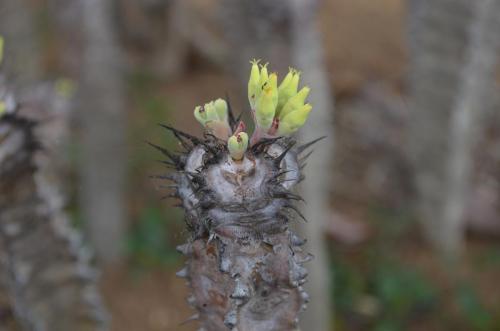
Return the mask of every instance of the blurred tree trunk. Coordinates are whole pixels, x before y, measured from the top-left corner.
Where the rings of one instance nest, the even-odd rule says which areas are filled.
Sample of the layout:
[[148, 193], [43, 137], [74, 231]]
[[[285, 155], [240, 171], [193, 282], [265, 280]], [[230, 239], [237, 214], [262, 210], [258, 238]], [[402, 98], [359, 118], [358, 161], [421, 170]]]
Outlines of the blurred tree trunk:
[[[18, 92], [22, 113], [5, 115], [0, 120], [0, 285], [2, 304], [9, 305], [0, 307], [0, 330], [18, 330], [21, 323], [22, 329], [39, 331], [48, 330], [106, 330], [105, 314], [96, 287], [96, 271], [90, 267], [88, 252], [82, 246], [78, 236], [63, 211], [66, 201], [63, 191], [64, 156], [62, 157], [67, 137], [69, 110], [68, 95], [63, 96], [57, 92], [52, 83], [40, 83], [42, 72], [42, 55], [36, 28], [37, 19], [31, 1], [2, 1], [0, 15], [1, 34], [6, 36], [6, 61], [1, 65]], [[15, 108], [12, 95], [7, 89], [5, 77], [0, 76], [0, 98], [7, 103], [9, 111]]]
[[301, 191], [307, 202], [303, 208], [304, 214], [310, 222], [300, 225], [300, 232], [308, 241], [309, 251], [313, 252], [315, 257], [309, 267], [309, 280], [305, 287], [311, 298], [308, 309], [303, 315], [301, 323], [303, 330], [311, 330], [324, 331], [331, 330], [331, 324], [334, 318], [334, 310], [331, 303], [331, 270], [329, 266], [326, 239], [324, 228], [332, 214], [329, 200], [332, 182], [331, 170], [334, 151], [333, 113], [334, 109], [333, 90], [329, 81], [328, 74], [323, 55], [322, 36], [318, 26], [319, 22], [318, 11], [321, 2], [316, 0], [291, 0], [292, 23], [291, 30], [293, 63], [302, 73], [303, 83], [311, 87], [310, 103], [315, 107], [306, 125], [300, 131], [301, 140], [305, 142], [311, 141], [326, 134], [326, 139], [318, 144], [314, 152], [308, 159], [304, 172], [307, 179], [302, 182]]
[[[69, 221], [62, 211], [64, 200], [55, 184], [60, 174], [55, 157], [60, 151], [58, 144], [64, 137], [64, 114], [53, 112], [59, 108], [68, 108], [53, 92], [53, 88], [31, 88], [22, 101], [22, 109], [16, 113], [13, 97], [1, 82], [0, 87], [0, 96], [7, 101], [8, 114], [0, 115], [0, 281], [17, 320], [24, 330], [45, 331], [64, 331], [69, 330], [94, 331], [106, 329], [105, 315], [95, 285], [95, 272], [89, 265], [88, 254], [81, 245], [80, 238], [69, 225]], [[0, 329], [9, 328], [8, 321], [0, 320]], [[51, 107], [48, 111], [39, 105], [40, 101]]]
[[54, 39], [57, 50], [56, 54], [52, 55], [56, 58], [53, 62], [56, 66], [57, 73], [70, 78], [76, 81], [79, 77], [83, 60], [83, 19], [82, 15], [83, 7], [83, 0], [44, 0], [48, 3], [46, 10], [51, 13], [50, 22], [52, 31], [57, 32], [50, 37]]
[[85, 0], [83, 4], [83, 25], [84, 41], [83, 62], [81, 72], [81, 84], [78, 115], [81, 122], [82, 153], [81, 164], [81, 181], [82, 185], [81, 204], [89, 236], [99, 259], [104, 262], [116, 262], [122, 258], [125, 237], [127, 213], [125, 199], [125, 179], [127, 162], [126, 155], [126, 108], [123, 75], [123, 58], [115, 36], [113, 17], [113, 2], [109, 0]]
[[188, 6], [187, 1], [179, 0], [171, 0], [165, 10], [167, 15], [166, 22], [167, 27], [166, 32], [166, 38], [160, 41], [161, 47], [155, 61], [154, 70], [162, 77], [169, 80], [176, 78], [186, 71], [189, 52], [189, 43], [186, 36], [190, 29], [189, 27], [192, 23], [188, 18]]
[[472, 2], [465, 0], [414, 0], [410, 7], [410, 44], [411, 56], [410, 93], [412, 100], [412, 116], [410, 132], [411, 142], [410, 151], [416, 173], [417, 201], [418, 215], [428, 239], [438, 252], [447, 257], [457, 257], [463, 246], [464, 228], [463, 209], [466, 191], [470, 180], [471, 154], [478, 117], [484, 107], [483, 97], [488, 85], [492, 84], [491, 74], [494, 68], [492, 57], [493, 39], [498, 30], [491, 29], [492, 16], [497, 13], [492, 6], [495, 1], [484, 0]]
[[500, 31], [500, 27], [497, 23], [500, 10], [500, 0], [476, 0], [474, 4], [475, 15], [469, 31], [470, 39], [466, 50], [464, 65], [460, 74], [460, 84], [456, 98], [453, 105], [453, 112], [451, 117], [450, 140], [450, 154], [447, 161], [448, 175], [442, 217], [444, 232], [443, 242], [445, 243], [444, 252], [449, 253], [459, 252], [462, 247], [465, 226], [464, 209], [470, 188], [473, 161], [473, 149], [479, 133], [478, 128], [480, 116], [485, 112], [485, 101], [491, 92], [491, 88], [494, 84], [495, 74], [495, 66], [497, 62], [496, 40]]
[[22, 87], [37, 80], [41, 76], [40, 55], [40, 46], [38, 41], [36, 27], [35, 15], [28, 1], [24, 0], [2, 0], [0, 3], [0, 33], [5, 39], [5, 43], [9, 45], [6, 49], [5, 64], [4, 62], [5, 73], [11, 82]]
[[240, 81], [246, 100], [246, 94], [248, 75], [249, 61], [253, 59], [262, 59], [263, 63], [269, 62], [271, 70], [284, 74], [291, 63], [290, 10], [287, 0], [267, 1], [263, 0], [249, 1], [242, 1], [224, 0], [221, 6], [220, 15], [224, 31], [229, 44], [229, 48], [236, 50], [232, 52], [229, 61], [230, 71]]
[[309, 222], [298, 226], [302, 236], [307, 238], [309, 249], [316, 258], [308, 264], [309, 278], [306, 288], [311, 297], [307, 310], [301, 314], [302, 330], [329, 331], [333, 313], [330, 303], [330, 295], [329, 284], [330, 278], [323, 227], [330, 213], [328, 201], [330, 185], [329, 167], [333, 144], [333, 125], [331, 117], [333, 110], [333, 101], [324, 63], [321, 36], [317, 24], [318, 1], [230, 1], [224, 1], [222, 18], [227, 37], [233, 48], [238, 50], [230, 61], [233, 74], [238, 77], [245, 91], [249, 72], [241, 68], [249, 68], [249, 60], [256, 58], [270, 63], [270, 69], [285, 73], [288, 67], [292, 64], [302, 72], [303, 81], [311, 87], [311, 102], [315, 107], [305, 127], [301, 129], [302, 135], [301, 139], [305, 142], [315, 139], [323, 135], [328, 135], [328, 141], [320, 143], [316, 150], [309, 159], [305, 171], [307, 178], [303, 183], [303, 195], [307, 202], [303, 209]]
[[[26, 2], [21, 0], [5, 0], [0, 3], [0, 36], [4, 38], [6, 46], [4, 50], [6, 56], [1, 60], [3, 72], [12, 82], [22, 86], [39, 78], [40, 73], [38, 47], [34, 30], [34, 26], [33, 13]], [[18, 330], [17, 324], [13, 317], [13, 305], [6, 286], [8, 278], [6, 274], [1, 269], [0, 278], [0, 330]], [[0, 86], [1, 89], [5, 89], [5, 87]]]

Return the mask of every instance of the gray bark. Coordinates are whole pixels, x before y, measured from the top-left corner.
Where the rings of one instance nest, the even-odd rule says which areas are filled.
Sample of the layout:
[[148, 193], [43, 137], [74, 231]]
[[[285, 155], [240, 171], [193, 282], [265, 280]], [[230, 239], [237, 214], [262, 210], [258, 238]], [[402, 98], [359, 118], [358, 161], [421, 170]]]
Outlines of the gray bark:
[[[499, 10], [493, 8], [497, 4], [479, 1], [423, 0], [419, 1], [415, 0], [410, 8], [415, 9], [410, 14], [410, 42], [411, 58], [410, 89], [412, 113], [410, 132], [410, 155], [414, 165], [417, 194], [417, 212], [427, 238], [439, 253], [449, 258], [457, 257], [463, 247], [464, 223], [463, 208], [470, 179], [472, 160], [471, 154], [479, 118], [487, 106], [486, 94], [492, 90], [492, 75], [494, 68], [494, 40], [498, 30], [494, 17]], [[489, 11], [482, 6], [490, 6]]]
[[300, 234], [309, 240], [307, 246], [309, 251], [313, 252], [315, 257], [311, 264], [308, 283], [305, 287], [311, 297], [311, 301], [301, 320], [302, 330], [330, 331], [334, 312], [331, 302], [331, 293], [330, 289], [331, 275], [328, 259], [324, 227], [331, 216], [330, 197], [332, 181], [331, 170], [334, 151], [333, 115], [334, 111], [334, 101], [326, 67], [323, 56], [322, 38], [318, 25], [318, 9], [319, 1], [299, 0], [293, 0], [291, 4], [292, 14], [292, 53], [294, 65], [301, 70], [303, 82], [311, 88], [310, 102], [314, 108], [306, 124], [301, 130], [301, 140], [306, 141], [315, 140], [318, 136], [327, 135], [326, 139], [320, 142], [310, 157], [304, 170], [306, 179], [303, 183], [301, 189], [306, 201], [303, 211], [309, 222], [301, 225]]
[[99, 259], [105, 262], [119, 261], [122, 257], [126, 226], [125, 182], [126, 162], [125, 122], [126, 110], [122, 71], [123, 59], [113, 30], [112, 17], [112, 0], [88, 0], [83, 2], [84, 51], [83, 57], [79, 117], [81, 124], [82, 156], [81, 163], [81, 204], [89, 236]]
[[[0, 118], [0, 276], [1, 286], [6, 292], [9, 303], [23, 329], [36, 331], [99, 330], [106, 330], [105, 314], [95, 287], [96, 272], [89, 266], [88, 255], [81, 245], [79, 237], [75, 231], [69, 227], [69, 221], [62, 211], [62, 199], [52, 181], [54, 168], [52, 158], [46, 154], [56, 152], [40, 138], [46, 134], [39, 125], [35, 131], [35, 121], [22, 114], [12, 112], [15, 107], [9, 105], [9, 113]], [[5, 101], [4, 86], [0, 86], [0, 93]], [[40, 110], [32, 112], [38, 116]], [[54, 133], [56, 126], [49, 129]], [[2, 323], [0, 327], [9, 327]], [[13, 100], [10, 95], [6, 100]], [[40, 146], [48, 147], [43, 150]]]
[[449, 146], [450, 118], [455, 98], [458, 92], [458, 85], [467, 37], [467, 27], [471, 19], [470, 2], [466, 0], [455, 1], [445, 0], [421, 0], [418, 11], [409, 14], [417, 16], [410, 19], [413, 24], [410, 37], [411, 53], [410, 61], [411, 65], [409, 82], [411, 106], [410, 123], [410, 144], [409, 152], [414, 166], [417, 195], [416, 205], [418, 216], [427, 239], [437, 250], [441, 250], [444, 233], [444, 223], [440, 220], [442, 207], [445, 201], [446, 173], [446, 157], [449, 153]]
[[471, 181], [471, 174], [473, 163], [473, 147], [477, 140], [480, 115], [485, 111], [485, 100], [494, 84], [495, 72], [495, 66], [497, 62], [496, 42], [500, 26], [497, 22], [500, 11], [500, 0], [479, 0], [474, 3], [475, 7], [475, 16], [470, 28], [470, 40], [466, 51], [464, 67], [461, 72], [460, 83], [451, 118], [450, 149], [447, 166], [448, 172], [444, 204], [442, 213], [443, 231], [441, 241], [442, 251], [448, 255], [455, 256], [462, 250], [465, 224], [464, 213]]
[[291, 191], [301, 177], [300, 168], [304, 165], [297, 160], [307, 152], [308, 144], [291, 150], [295, 142], [290, 140], [279, 143], [258, 143], [249, 150], [241, 161], [233, 161], [220, 141], [208, 138], [202, 142], [196, 138], [189, 138], [194, 144], [187, 143], [184, 135], [176, 134], [187, 151], [177, 155], [155, 146], [168, 158], [177, 171], [172, 174], [157, 177], [174, 181], [172, 196], [179, 198], [186, 215], [186, 222], [192, 238], [177, 249], [188, 257], [187, 266], [176, 274], [181, 277], [186, 278], [192, 292], [187, 302], [199, 312], [191, 318], [200, 321], [200, 330], [213, 331], [231, 330], [236, 331], [275, 331], [296, 330], [299, 313], [304, 310], [309, 299], [303, 288], [308, 272], [304, 265], [312, 257], [300, 248], [304, 242], [287, 227], [293, 216], [289, 211], [297, 210], [292, 201], [301, 199]]

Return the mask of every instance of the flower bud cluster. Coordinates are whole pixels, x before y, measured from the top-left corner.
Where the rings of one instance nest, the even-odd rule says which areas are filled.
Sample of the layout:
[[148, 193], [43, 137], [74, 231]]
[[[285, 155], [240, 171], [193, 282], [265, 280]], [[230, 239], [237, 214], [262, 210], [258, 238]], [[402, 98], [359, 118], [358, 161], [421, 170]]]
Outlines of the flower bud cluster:
[[[288, 136], [294, 133], [305, 123], [313, 107], [306, 100], [310, 91], [309, 87], [305, 86], [299, 90], [300, 74], [297, 70], [290, 68], [287, 74], [278, 86], [278, 73], [268, 73], [267, 64], [260, 64], [258, 60], [251, 60], [250, 77], [248, 83], [248, 98], [255, 123], [255, 130], [251, 140], [252, 144], [264, 137], [271, 137]], [[232, 158], [237, 161], [242, 159], [248, 147], [248, 135], [242, 130], [239, 124], [233, 133], [228, 122], [228, 106], [226, 100], [218, 99], [201, 106], [197, 106], [194, 111], [195, 118], [211, 133], [218, 138], [227, 141], [227, 148]]]
[[251, 61], [251, 69], [250, 78], [248, 84], [248, 97], [258, 130], [268, 136], [284, 136], [291, 135], [304, 125], [312, 108], [310, 104], [306, 103], [306, 99], [311, 89], [306, 86], [299, 90], [300, 74], [297, 70], [291, 68], [278, 87], [278, 78], [276, 73], [268, 74], [267, 64], [260, 65], [258, 60]]

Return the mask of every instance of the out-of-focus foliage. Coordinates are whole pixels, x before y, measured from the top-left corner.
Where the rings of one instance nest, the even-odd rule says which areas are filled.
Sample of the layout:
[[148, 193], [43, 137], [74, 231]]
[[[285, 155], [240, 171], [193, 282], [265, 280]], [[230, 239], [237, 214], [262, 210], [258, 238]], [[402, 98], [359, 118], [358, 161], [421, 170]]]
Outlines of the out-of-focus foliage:
[[403, 266], [396, 261], [390, 261], [380, 255], [384, 251], [380, 251], [376, 254], [368, 254], [362, 258], [364, 267], [360, 267], [339, 256], [334, 258], [335, 268], [333, 272], [334, 288], [333, 294], [339, 311], [339, 321], [341, 330], [353, 330], [353, 325], [357, 325], [364, 330], [405, 330], [414, 320], [429, 316], [436, 307], [438, 294], [431, 281], [417, 270]]
[[143, 267], [172, 266], [177, 265], [180, 259], [179, 254], [174, 249], [174, 244], [168, 234], [168, 228], [164, 213], [161, 209], [153, 207], [148, 207], [142, 210], [138, 220], [130, 232], [127, 244], [127, 251], [134, 264]]
[[[351, 251], [332, 246], [332, 279], [334, 286], [332, 293], [337, 310], [336, 330], [356, 330], [399, 331], [411, 329], [424, 330], [437, 327], [441, 330], [496, 330], [500, 328], [500, 307], [499, 302], [486, 304], [484, 295], [480, 291], [481, 285], [472, 279], [455, 275], [445, 275], [445, 286], [442, 277], [424, 268], [422, 261], [416, 263], [404, 256], [402, 246], [408, 245], [408, 241], [415, 241], [409, 235], [412, 231], [411, 222], [402, 211], [397, 213], [381, 208], [372, 208], [374, 221], [379, 227], [378, 237], [364, 246]], [[473, 268], [478, 271], [490, 272], [499, 268], [500, 255], [498, 249], [488, 248], [478, 253], [471, 263]], [[416, 243], [411, 243], [414, 251]]]
[[500, 326], [497, 322], [495, 326], [492, 314], [485, 308], [472, 284], [463, 283], [458, 285], [455, 295], [457, 304], [459, 311], [462, 315], [471, 329], [480, 331], [497, 330]]

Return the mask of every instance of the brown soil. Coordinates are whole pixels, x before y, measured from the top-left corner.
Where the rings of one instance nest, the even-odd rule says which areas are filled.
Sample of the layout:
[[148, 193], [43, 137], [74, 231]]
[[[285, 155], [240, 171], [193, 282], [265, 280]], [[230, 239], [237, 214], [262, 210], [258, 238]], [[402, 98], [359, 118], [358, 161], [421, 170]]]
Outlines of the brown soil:
[[101, 287], [105, 298], [105, 302], [112, 315], [112, 330], [117, 331], [185, 331], [196, 330], [196, 323], [192, 322], [181, 324], [195, 312], [185, 303], [188, 289], [184, 281], [178, 278], [170, 271], [139, 271], [135, 273], [124, 267], [115, 267], [105, 271], [101, 280]]

